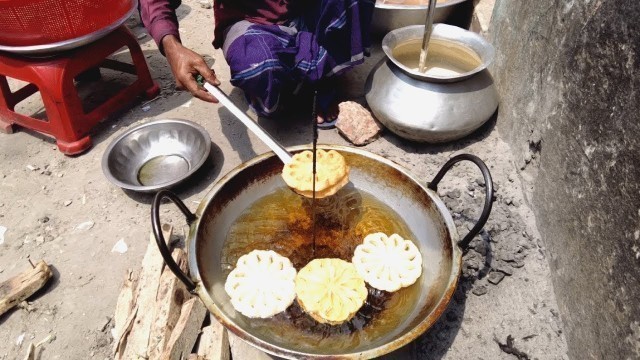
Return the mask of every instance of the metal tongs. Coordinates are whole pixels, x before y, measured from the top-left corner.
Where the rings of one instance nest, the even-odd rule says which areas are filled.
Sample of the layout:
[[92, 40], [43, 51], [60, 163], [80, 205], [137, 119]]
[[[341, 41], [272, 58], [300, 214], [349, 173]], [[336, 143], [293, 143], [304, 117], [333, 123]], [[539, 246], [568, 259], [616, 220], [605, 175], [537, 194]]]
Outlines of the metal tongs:
[[[236, 117], [251, 131], [263, 141], [281, 160], [285, 165], [292, 161], [292, 155], [256, 122], [254, 121], [235, 105], [227, 95], [219, 88], [210, 84], [199, 76], [197, 81]], [[316, 115], [316, 103], [317, 93], [315, 93], [313, 100], [312, 118], [313, 128], [313, 141], [312, 194], [312, 250], [313, 258], [315, 258], [316, 240], [316, 211], [315, 207], [316, 197], [316, 151], [318, 135], [318, 131]]]
[[428, 53], [428, 47], [433, 29], [433, 20], [435, 12], [436, 4], [436, 0], [429, 0], [429, 5], [426, 17], [422, 44], [419, 61], [418, 71], [422, 73], [426, 72], [426, 65]]
[[292, 161], [292, 155], [255, 121], [254, 121], [234, 104], [228, 96], [219, 88], [210, 84], [199, 77], [198, 82], [202, 84], [205, 89], [210, 93], [237, 118], [252, 132], [270, 148], [281, 160], [285, 165]]

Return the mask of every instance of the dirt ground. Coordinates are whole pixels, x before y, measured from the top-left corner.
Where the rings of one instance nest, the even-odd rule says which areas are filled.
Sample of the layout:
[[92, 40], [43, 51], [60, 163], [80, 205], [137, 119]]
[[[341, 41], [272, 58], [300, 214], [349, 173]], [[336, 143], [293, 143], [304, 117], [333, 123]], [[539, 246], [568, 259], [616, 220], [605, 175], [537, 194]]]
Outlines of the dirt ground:
[[[140, 264], [149, 239], [151, 196], [124, 191], [108, 182], [100, 169], [103, 152], [112, 140], [135, 124], [158, 118], [181, 118], [194, 121], [207, 128], [213, 142], [211, 159], [194, 179], [176, 190], [192, 210], [215, 181], [237, 165], [267, 151], [266, 147], [223, 108], [192, 99], [189, 94], [175, 90], [170, 70], [152, 40], [139, 25], [132, 30], [138, 35], [153, 75], [162, 88], [161, 96], [152, 102], [139, 101], [131, 108], [106, 120], [94, 130], [94, 147], [84, 155], [73, 157], [62, 156], [51, 139], [21, 129], [12, 135], [0, 134], [0, 225], [7, 228], [0, 250], [0, 282], [30, 267], [28, 260], [36, 261], [43, 259], [55, 269], [54, 280], [22, 306], [0, 317], [0, 360], [23, 358], [30, 342], [37, 342], [52, 334], [52, 339], [39, 349], [40, 359], [109, 359], [113, 340], [110, 332], [116, 300], [127, 269], [136, 269]], [[520, 179], [508, 147], [501, 139], [493, 119], [469, 138], [446, 145], [429, 145], [408, 142], [388, 132], [364, 149], [396, 161], [427, 182], [452, 155], [464, 152], [479, 155], [490, 167], [498, 190], [492, 215], [482, 234], [475, 239], [467, 255], [460, 285], [447, 311], [432, 329], [393, 358], [448, 359], [566, 359], [566, 346], [550, 280], [544, 244], [539, 239], [534, 218], [523, 198]], [[246, 107], [242, 94], [229, 84], [229, 73], [221, 53], [212, 49], [212, 12], [193, 0], [185, 0], [179, 11], [183, 43], [211, 60], [226, 90], [235, 102]], [[452, 213], [462, 235], [479, 215], [484, 185], [477, 170], [468, 165], [460, 165], [444, 179], [440, 192]], [[310, 143], [309, 114], [301, 113], [296, 119], [259, 121], [276, 139], [287, 146]], [[347, 77], [348, 98], [363, 102], [363, 82], [371, 67], [383, 57], [379, 50], [374, 50], [372, 57]], [[349, 144], [334, 130], [320, 132], [320, 143]], [[106, 90], [117, 86], [127, 77], [116, 73], [102, 72]], [[162, 216], [174, 223], [180, 237], [183, 222], [175, 209], [167, 206]], [[42, 105], [33, 97], [19, 107], [26, 114], [42, 113]], [[129, 247], [123, 254], [111, 251], [120, 239]], [[502, 346], [510, 336], [514, 338], [513, 347]], [[98, 85], [90, 84], [83, 92], [94, 91]]]

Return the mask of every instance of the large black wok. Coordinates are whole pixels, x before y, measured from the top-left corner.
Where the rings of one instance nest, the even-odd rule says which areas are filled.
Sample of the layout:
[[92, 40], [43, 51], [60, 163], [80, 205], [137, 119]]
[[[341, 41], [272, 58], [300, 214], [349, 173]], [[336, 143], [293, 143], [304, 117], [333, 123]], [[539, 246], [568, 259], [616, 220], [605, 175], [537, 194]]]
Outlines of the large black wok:
[[[429, 184], [415, 177], [404, 168], [380, 156], [358, 149], [333, 145], [319, 147], [336, 150], [343, 154], [351, 169], [350, 178], [351, 184], [360, 191], [371, 194], [396, 212], [404, 221], [416, 238], [414, 240], [423, 255], [423, 273], [416, 284], [419, 294], [415, 303], [405, 309], [403, 317], [374, 337], [340, 346], [331, 345], [330, 339], [306, 343], [291, 333], [264, 333], [256, 329], [254, 320], [245, 317], [234, 310], [224, 289], [224, 270], [230, 265], [221, 263], [221, 255], [229, 229], [243, 211], [259, 199], [286, 186], [281, 176], [282, 162], [271, 153], [262, 155], [237, 167], [217, 182], [203, 200], [194, 215], [172, 192], [162, 191], [157, 194], [152, 205], [152, 224], [159, 248], [168, 266], [192, 293], [196, 294], [220, 323], [238, 336], [268, 353], [288, 358], [345, 358], [356, 359], [377, 357], [406, 345], [431, 327], [446, 308], [455, 290], [460, 274], [463, 251], [486, 223], [492, 207], [493, 187], [489, 170], [479, 158], [466, 154], [450, 159]], [[481, 169], [486, 185], [486, 197], [481, 216], [471, 231], [461, 240], [448, 210], [436, 192], [439, 183], [447, 171], [455, 164], [463, 160], [471, 161]], [[191, 229], [187, 241], [189, 261], [189, 274], [184, 274], [174, 262], [167, 247], [160, 228], [159, 209], [164, 198], [174, 202], [186, 217]], [[298, 147], [289, 150], [297, 152], [308, 148]]]

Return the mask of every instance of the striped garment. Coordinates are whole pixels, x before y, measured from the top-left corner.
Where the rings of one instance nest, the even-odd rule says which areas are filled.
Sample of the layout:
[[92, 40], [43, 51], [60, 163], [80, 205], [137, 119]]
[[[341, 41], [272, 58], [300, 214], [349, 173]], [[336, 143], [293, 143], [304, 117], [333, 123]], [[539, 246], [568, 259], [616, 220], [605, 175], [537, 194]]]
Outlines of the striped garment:
[[229, 27], [224, 34], [223, 52], [231, 70], [231, 84], [242, 89], [253, 109], [261, 116], [271, 116], [280, 109], [282, 95], [292, 94], [303, 85], [313, 85], [322, 79], [339, 74], [354, 66], [363, 62], [365, 49], [369, 44], [368, 31], [375, 0], [318, 0], [315, 5], [305, 9], [302, 15], [284, 25], [272, 25], [258, 24], [243, 20]]

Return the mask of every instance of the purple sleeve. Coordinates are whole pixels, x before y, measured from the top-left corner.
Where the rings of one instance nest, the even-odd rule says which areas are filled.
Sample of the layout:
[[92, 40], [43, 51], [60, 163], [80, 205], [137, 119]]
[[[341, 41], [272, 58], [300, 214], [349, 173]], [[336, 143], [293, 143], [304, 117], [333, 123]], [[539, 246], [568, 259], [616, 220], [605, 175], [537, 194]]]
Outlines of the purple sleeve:
[[143, 24], [158, 46], [162, 54], [164, 54], [161, 42], [163, 37], [167, 35], [173, 35], [179, 38], [178, 25], [178, 21], [176, 16], [175, 9], [179, 3], [174, 0], [140, 0], [140, 13]]

